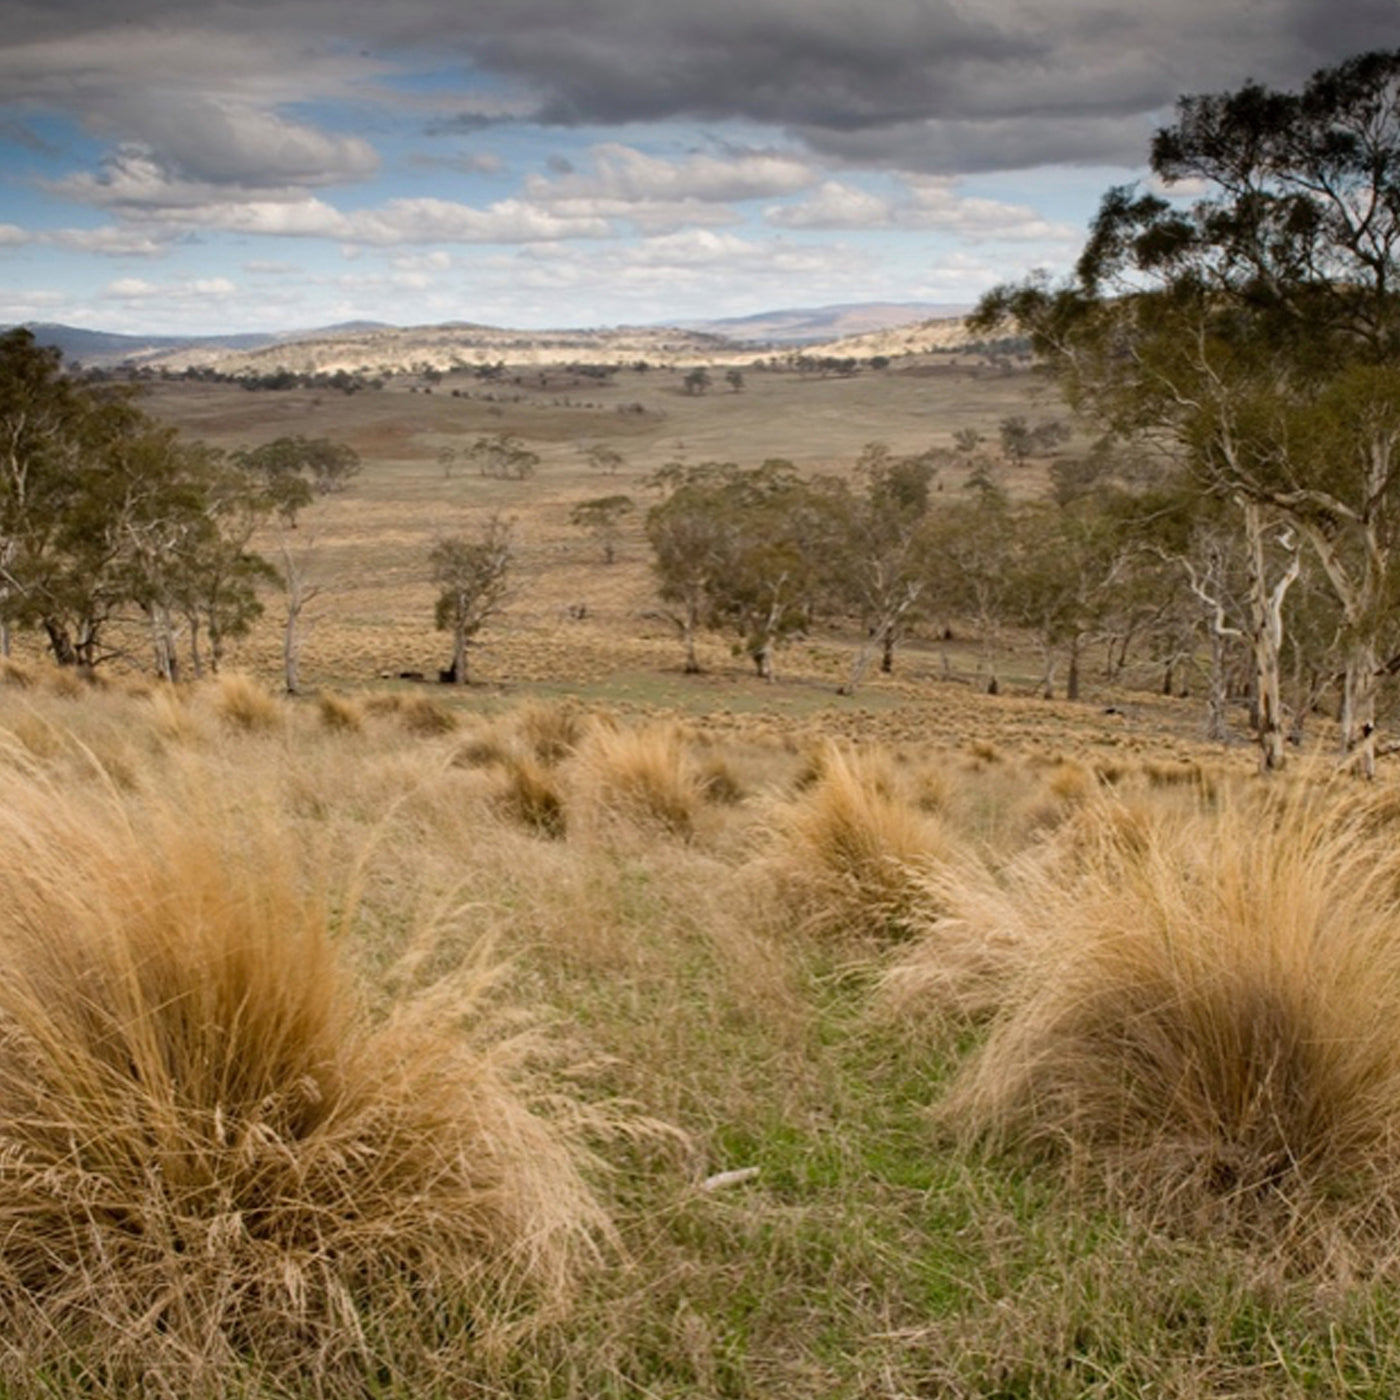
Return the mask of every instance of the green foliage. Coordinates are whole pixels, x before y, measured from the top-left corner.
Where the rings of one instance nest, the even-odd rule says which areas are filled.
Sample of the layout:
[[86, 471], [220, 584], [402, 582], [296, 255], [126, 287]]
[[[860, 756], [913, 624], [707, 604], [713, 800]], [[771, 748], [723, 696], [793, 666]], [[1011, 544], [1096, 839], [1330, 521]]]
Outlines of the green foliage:
[[359, 455], [346, 444], [326, 438], [308, 438], [302, 435], [282, 437], [236, 454], [235, 459], [245, 470], [264, 479], [277, 497], [277, 508], [289, 518], [310, 501], [312, 492], [323, 495], [344, 491], [361, 469]]
[[[1070, 400], [1114, 433], [1169, 456], [1204, 493], [1235, 501], [1251, 571], [1248, 627], [1260, 695], [1276, 695], [1285, 597], [1295, 567], [1275, 576], [1267, 568], [1265, 535], [1280, 521], [1309, 544], [1341, 607], [1344, 741], [1369, 773], [1374, 762], [1375, 681], [1400, 526], [1400, 420], [1393, 411], [1400, 363], [1400, 203], [1395, 194], [1395, 170], [1400, 167], [1400, 50], [1368, 53], [1314, 75], [1299, 93], [1278, 93], [1251, 83], [1232, 93], [1183, 97], [1174, 124], [1158, 133], [1152, 148], [1153, 173], [1167, 185], [1190, 180], [1206, 192], [1190, 206], [1128, 187], [1107, 192], [1072, 282], [1056, 288], [1041, 279], [991, 293], [973, 320], [982, 330], [1016, 321], [1057, 370]], [[1265, 767], [1282, 762], [1280, 718], [1265, 704], [1259, 730]]]
[[650, 484], [668, 494], [649, 511], [645, 528], [654, 550], [662, 601], [678, 606], [673, 618], [687, 643], [687, 669], [696, 669], [692, 644], [696, 628], [702, 625], [735, 632], [761, 677], [772, 679], [774, 652], [788, 636], [806, 626], [819, 584], [822, 542], [829, 537], [830, 517], [823, 494], [801, 478], [790, 462], [775, 458], [754, 469], [742, 469], [731, 463], [671, 464], [653, 477]]
[[459, 534], [438, 540], [429, 554], [432, 581], [440, 587], [435, 609], [436, 628], [453, 633], [453, 658], [443, 678], [462, 685], [468, 681], [467, 646], [489, 619], [499, 612], [507, 598], [508, 574], [512, 558], [512, 523], [495, 514], [487, 519], [474, 539]]
[[636, 510], [635, 503], [629, 495], [613, 494], [608, 496], [592, 499], [578, 504], [570, 512], [570, 523], [593, 534], [603, 548], [605, 563], [615, 563], [617, 545], [621, 536], [621, 529], [624, 519]]
[[498, 433], [477, 438], [467, 452], [467, 458], [476, 463], [480, 475], [498, 479], [522, 481], [532, 477], [540, 461], [539, 455], [526, 447], [521, 439], [511, 434]]
[[64, 376], [58, 353], [38, 347], [29, 331], [15, 330], [0, 338], [0, 622], [43, 631], [59, 664], [92, 667], [109, 657], [105, 636], [112, 622], [139, 617], [149, 628], [157, 671], [172, 680], [178, 671], [177, 620], [183, 620], [193, 667], [201, 670], [200, 633], [207, 628], [215, 667], [225, 639], [245, 631], [261, 610], [255, 589], [272, 571], [248, 546], [254, 528], [272, 509], [286, 509], [289, 498], [202, 444], [186, 442], [139, 410], [130, 391], [79, 384]]

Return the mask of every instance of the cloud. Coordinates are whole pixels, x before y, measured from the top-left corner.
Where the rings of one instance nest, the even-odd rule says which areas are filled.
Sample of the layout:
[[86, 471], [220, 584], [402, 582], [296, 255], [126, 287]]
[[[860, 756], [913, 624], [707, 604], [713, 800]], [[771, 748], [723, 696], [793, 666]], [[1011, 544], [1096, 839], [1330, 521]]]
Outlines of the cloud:
[[461, 152], [451, 155], [416, 153], [409, 157], [409, 164], [416, 168], [446, 170], [464, 174], [498, 174], [505, 168], [501, 157], [491, 152]]
[[151, 200], [147, 208], [132, 200], [122, 212], [129, 222], [111, 235], [129, 237], [148, 220], [156, 231], [153, 238], [171, 240], [197, 230], [262, 236], [327, 239], [353, 246], [388, 247], [442, 243], [510, 243], [608, 237], [614, 232], [608, 221], [597, 214], [556, 211], [517, 199], [500, 200], [483, 208], [439, 198], [405, 198], [346, 213], [317, 197], [288, 191], [275, 198], [195, 203], [196, 195], [210, 191], [174, 186], [175, 199], [163, 206]]
[[109, 299], [144, 302], [159, 299], [167, 303], [185, 303], [227, 299], [236, 295], [238, 286], [227, 277], [188, 278], [162, 283], [136, 278], [121, 278], [108, 283], [103, 295]]
[[0, 246], [21, 246], [32, 241], [32, 235], [20, 227], [10, 224], [0, 224]]
[[827, 180], [810, 197], [798, 203], [770, 207], [764, 214], [766, 221], [774, 226], [793, 229], [845, 230], [874, 229], [891, 226], [895, 217], [895, 206], [890, 199], [836, 180]]
[[[1254, 0], [1248, 7], [1193, 0], [1108, 8], [1099, 0], [984, 0], [975, 7], [952, 0], [883, 0], [863, 7], [844, 0], [664, 0], [475, 0], [469, 5], [440, 0], [293, 0], [250, 8], [229, 0], [125, 0], [118, 21], [107, 0], [66, 0], [63, 5], [14, 4], [0, 46], [0, 89], [11, 103], [68, 111], [111, 140], [144, 143], [169, 170], [190, 181], [264, 186], [362, 178], [370, 163], [368, 147], [292, 115], [295, 103], [359, 103], [363, 110], [423, 107], [423, 127], [447, 135], [526, 117], [566, 125], [607, 125], [677, 119], [748, 122], [783, 130], [832, 159], [931, 173], [1013, 168], [1043, 161], [1142, 162], [1141, 129], [1159, 118], [1177, 94], [1235, 87], [1248, 76], [1290, 87], [1314, 69], [1365, 47], [1395, 43], [1395, 0]], [[431, 96], [402, 80], [429, 63], [439, 79]], [[443, 90], [441, 77], [456, 64], [460, 91]]]
[[139, 278], [121, 278], [109, 283], [105, 290], [105, 295], [109, 297], [124, 300], [142, 299], [154, 296], [160, 293], [161, 289], [157, 284]]
[[914, 177], [899, 183], [895, 193], [887, 197], [838, 181], [827, 181], [807, 200], [766, 209], [765, 220], [774, 227], [813, 230], [913, 230], [946, 233], [967, 241], [1076, 242], [1083, 236], [1075, 226], [1045, 220], [1034, 208], [959, 194], [956, 181], [938, 177]]
[[576, 199], [606, 199], [625, 203], [686, 200], [701, 202], [731, 202], [792, 193], [812, 185], [817, 175], [810, 161], [789, 154], [766, 152], [743, 152], [730, 156], [696, 154], [674, 162], [619, 143], [604, 143], [591, 148], [591, 169], [583, 172], [572, 168], [553, 179], [535, 176], [525, 182], [528, 196], [542, 202]]
[[738, 222], [741, 216], [730, 206], [752, 199], [789, 194], [811, 186], [818, 174], [810, 161], [784, 152], [738, 151], [718, 155], [700, 152], [674, 161], [619, 143], [602, 143], [590, 149], [587, 169], [579, 169], [573, 162], [550, 159], [551, 178], [537, 174], [528, 178], [523, 189], [528, 200], [560, 217], [626, 222], [643, 234], [661, 234], [699, 226], [720, 227]]
[[92, 228], [65, 228], [34, 235], [34, 241], [46, 243], [70, 251], [116, 257], [135, 257], [152, 258], [166, 255], [183, 234], [176, 230], [150, 230], [119, 224]]

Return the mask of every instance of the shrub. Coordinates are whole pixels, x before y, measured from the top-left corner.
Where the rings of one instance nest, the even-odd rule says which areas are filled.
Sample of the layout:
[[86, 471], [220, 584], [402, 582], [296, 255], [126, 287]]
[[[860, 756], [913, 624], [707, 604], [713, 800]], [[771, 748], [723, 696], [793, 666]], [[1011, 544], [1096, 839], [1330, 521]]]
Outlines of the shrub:
[[234, 829], [202, 808], [192, 786], [160, 809], [94, 808], [27, 778], [10, 784], [0, 822], [0, 1315], [17, 1377], [70, 1367], [118, 1393], [186, 1393], [247, 1369], [344, 1389], [346, 1376], [392, 1364], [395, 1344], [420, 1357], [450, 1347], [474, 1357], [562, 1302], [578, 1269], [592, 1260], [603, 1219], [580, 1174], [581, 1154], [569, 1132], [540, 1116], [518, 1042], [491, 1041], [480, 1012], [486, 974], [469, 971], [372, 1020], [335, 950], [324, 898], [310, 898], [282, 856], [289, 843], [278, 829]]

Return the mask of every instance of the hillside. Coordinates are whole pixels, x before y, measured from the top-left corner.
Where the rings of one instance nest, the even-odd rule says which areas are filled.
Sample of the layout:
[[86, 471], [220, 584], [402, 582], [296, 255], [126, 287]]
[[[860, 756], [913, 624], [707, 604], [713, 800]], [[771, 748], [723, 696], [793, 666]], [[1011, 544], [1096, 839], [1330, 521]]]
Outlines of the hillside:
[[463, 322], [403, 327], [360, 321], [278, 334], [237, 334], [194, 337], [118, 334], [48, 323], [28, 326], [42, 344], [57, 346], [67, 358], [95, 368], [134, 365], [178, 374], [189, 369], [211, 369], [222, 374], [255, 376], [283, 369], [300, 374], [347, 372], [386, 376], [431, 369], [445, 373], [503, 361], [515, 366], [537, 367], [575, 363], [695, 365], [747, 365], [770, 354], [796, 352], [841, 357], [895, 356], [960, 346], [968, 340], [958, 308], [921, 304], [866, 304], [778, 310], [743, 318], [677, 325], [531, 330]]

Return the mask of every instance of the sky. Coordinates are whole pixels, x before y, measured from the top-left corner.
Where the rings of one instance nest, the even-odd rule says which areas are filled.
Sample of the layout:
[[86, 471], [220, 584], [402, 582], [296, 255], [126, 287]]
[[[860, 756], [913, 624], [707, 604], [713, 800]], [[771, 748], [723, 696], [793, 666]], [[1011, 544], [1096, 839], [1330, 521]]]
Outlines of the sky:
[[1251, 78], [1284, 89], [1358, 51], [1400, 45], [1399, 0], [504, 0], [0, 0], [0, 324], [49, 321], [136, 334], [210, 334], [307, 328], [363, 318], [407, 326], [457, 320], [526, 328], [634, 325], [867, 301], [970, 303], [995, 283], [1070, 266], [1104, 191], [1144, 176], [1149, 141], [1181, 94], [1230, 90]]

